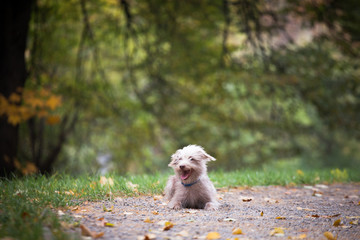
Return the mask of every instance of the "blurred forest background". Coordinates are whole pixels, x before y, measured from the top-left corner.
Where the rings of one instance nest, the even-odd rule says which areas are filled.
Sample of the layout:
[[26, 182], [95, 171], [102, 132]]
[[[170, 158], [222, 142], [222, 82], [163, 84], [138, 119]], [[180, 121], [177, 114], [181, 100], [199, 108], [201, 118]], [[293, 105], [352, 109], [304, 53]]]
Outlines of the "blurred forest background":
[[[311, 168], [336, 167], [359, 168], [360, 164], [360, 2], [356, 0], [181, 0], [35, 0], [22, 3], [6, 3], [1, 18], [1, 94], [0, 99], [2, 172], [64, 172], [75, 174], [110, 170], [120, 173], [148, 173], [165, 170], [172, 154], [177, 149], [189, 144], [199, 144], [218, 160], [210, 166], [226, 170], [260, 167], [282, 163]], [[16, 45], [20, 21], [25, 28], [21, 36], [25, 43]], [[20, 84], [15, 85], [12, 76], [22, 72]], [[21, 68], [15, 66], [13, 56], [25, 62]]]

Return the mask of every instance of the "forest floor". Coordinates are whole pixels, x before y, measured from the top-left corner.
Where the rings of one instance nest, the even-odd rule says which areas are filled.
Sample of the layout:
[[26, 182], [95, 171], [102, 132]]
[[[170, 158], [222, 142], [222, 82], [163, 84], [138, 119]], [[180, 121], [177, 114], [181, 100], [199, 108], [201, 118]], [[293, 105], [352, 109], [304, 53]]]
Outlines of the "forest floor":
[[[221, 207], [216, 211], [210, 211], [191, 209], [172, 210], [168, 208], [162, 196], [145, 196], [118, 198], [111, 201], [91, 202], [84, 202], [80, 205], [63, 211], [81, 224], [79, 228], [68, 228], [67, 232], [79, 235], [89, 235], [94, 238], [107, 239], [242, 239], [360, 239], [360, 183], [351, 183], [349, 184], [341, 184], [285, 187], [279, 186], [223, 188], [218, 190], [218, 196]], [[241, 233], [236, 235], [232, 233]]]

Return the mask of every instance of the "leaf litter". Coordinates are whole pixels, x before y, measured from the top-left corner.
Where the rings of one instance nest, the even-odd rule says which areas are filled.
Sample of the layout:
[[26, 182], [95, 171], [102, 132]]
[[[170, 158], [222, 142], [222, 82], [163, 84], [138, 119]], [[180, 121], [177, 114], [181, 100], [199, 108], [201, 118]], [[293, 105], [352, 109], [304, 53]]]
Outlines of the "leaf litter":
[[[313, 189], [301, 187], [281, 187], [275, 186], [232, 189], [221, 189], [220, 207], [218, 211], [207, 211], [200, 209], [190, 209], [172, 210], [167, 208], [166, 203], [163, 197], [143, 196], [123, 198], [121, 201], [105, 202], [106, 206], [115, 206], [111, 211], [104, 211], [102, 202], [86, 202], [80, 205], [75, 209], [62, 210], [65, 214], [73, 217], [74, 221], [79, 222], [80, 228], [71, 223], [66, 231], [103, 239], [112, 239], [120, 237], [123, 239], [238, 239], [234, 232], [242, 234], [240, 239], [267, 239], [271, 238], [304, 239], [359, 239], [360, 229], [358, 222], [360, 218], [360, 209], [358, 205], [343, 196], [360, 195], [360, 184], [337, 184], [321, 186], [322, 197], [312, 197]], [[252, 196], [249, 202], [243, 202], [243, 196]]]

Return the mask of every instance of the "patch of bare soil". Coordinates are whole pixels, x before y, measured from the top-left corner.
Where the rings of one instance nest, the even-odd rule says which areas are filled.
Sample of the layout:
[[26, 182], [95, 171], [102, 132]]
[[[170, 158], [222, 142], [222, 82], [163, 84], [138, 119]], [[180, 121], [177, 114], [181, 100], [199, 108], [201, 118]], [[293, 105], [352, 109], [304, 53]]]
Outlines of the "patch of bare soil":
[[[244, 187], [225, 189], [218, 189], [218, 195], [221, 206], [218, 211], [210, 211], [190, 209], [184, 209], [177, 211], [168, 209], [162, 196], [145, 196], [116, 199], [112, 202], [87, 202], [76, 208], [67, 210], [67, 213], [77, 220], [90, 231], [100, 235], [92, 235], [104, 239], [204, 239], [213, 237], [223, 239], [327, 239], [333, 237], [339, 239], [360, 239], [360, 184], [355, 183], [349, 184], [319, 185], [312, 186], [290, 187], [271, 186], [265, 187]], [[80, 234], [81, 228], [71, 229], [75, 234]], [[234, 235], [233, 230], [237, 228], [242, 234]], [[219, 234], [207, 235], [211, 232], [216, 232]]]

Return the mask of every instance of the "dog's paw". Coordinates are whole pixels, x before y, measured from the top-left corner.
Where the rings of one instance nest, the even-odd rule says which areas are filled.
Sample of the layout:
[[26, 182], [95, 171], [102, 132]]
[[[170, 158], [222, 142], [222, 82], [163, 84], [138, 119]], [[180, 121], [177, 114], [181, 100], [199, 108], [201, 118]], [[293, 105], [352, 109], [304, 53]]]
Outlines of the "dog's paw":
[[217, 203], [209, 202], [207, 203], [206, 204], [204, 209], [207, 210], [218, 210], [218, 204]]
[[168, 207], [172, 209], [177, 210], [181, 209], [181, 203], [180, 202], [174, 203], [170, 202], [168, 205]]

